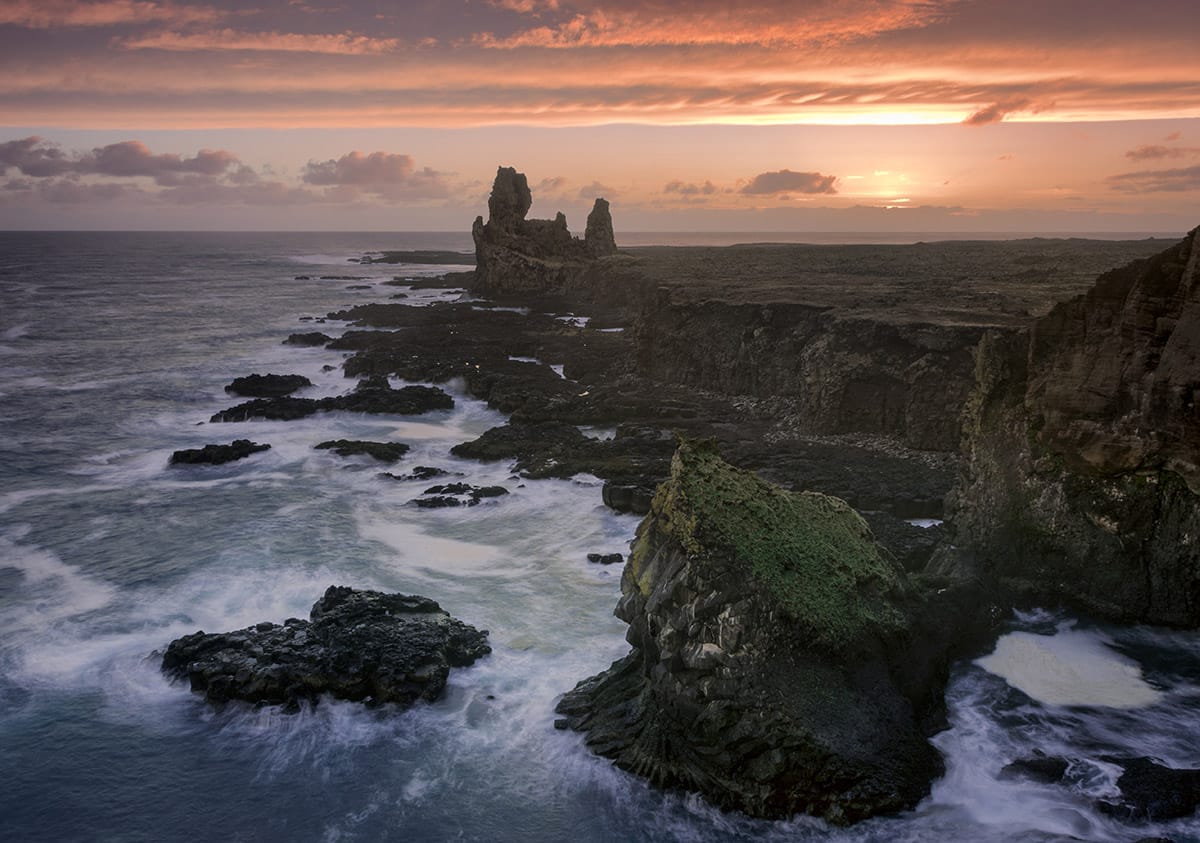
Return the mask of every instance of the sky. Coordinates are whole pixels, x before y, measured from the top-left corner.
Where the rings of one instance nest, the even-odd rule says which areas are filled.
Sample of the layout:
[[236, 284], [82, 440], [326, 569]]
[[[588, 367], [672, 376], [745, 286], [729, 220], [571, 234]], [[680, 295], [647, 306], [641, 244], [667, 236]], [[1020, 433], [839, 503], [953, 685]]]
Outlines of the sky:
[[465, 230], [482, 211], [497, 166], [514, 166], [529, 177], [537, 217], [563, 210], [578, 230], [595, 196], [611, 201], [616, 231], [1184, 232], [1200, 223], [1200, 3], [1190, 0], [842, 0], [410, 0], [403, 2], [332, 0], [78, 0], [0, 0], [0, 229]]

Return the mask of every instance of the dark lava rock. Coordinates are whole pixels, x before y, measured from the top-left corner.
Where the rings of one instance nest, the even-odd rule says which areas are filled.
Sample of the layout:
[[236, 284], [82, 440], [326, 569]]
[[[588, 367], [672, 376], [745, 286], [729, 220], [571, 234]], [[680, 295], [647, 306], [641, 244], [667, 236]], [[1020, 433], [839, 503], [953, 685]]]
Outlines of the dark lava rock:
[[208, 444], [199, 449], [186, 449], [175, 451], [170, 458], [170, 464], [174, 465], [187, 464], [205, 464], [218, 465], [242, 459], [252, 454], [270, 449], [271, 445], [255, 443], [246, 439], [240, 439], [228, 444]]
[[380, 476], [399, 481], [426, 481], [437, 477], [454, 476], [462, 476], [437, 467], [423, 466], [416, 466], [408, 474], [400, 475], [384, 472]]
[[1052, 784], [1061, 782], [1069, 766], [1069, 762], [1064, 758], [1048, 756], [1039, 753], [1032, 757], [1017, 760], [1008, 764], [1002, 768], [999, 775], [1000, 779], [1023, 779], [1046, 784]]
[[320, 332], [305, 332], [303, 333], [292, 333], [284, 342], [284, 344], [303, 346], [323, 346], [332, 340], [332, 337]]
[[506, 488], [499, 486], [480, 487], [461, 482], [457, 483], [437, 485], [426, 489], [421, 498], [414, 499], [412, 503], [423, 508], [435, 508], [461, 506], [477, 506], [483, 499], [498, 497], [509, 494]]
[[587, 447], [590, 441], [575, 425], [553, 421], [531, 424], [507, 424], [492, 428], [474, 440], [451, 447], [451, 453], [463, 458], [487, 461], [521, 457], [556, 450], [560, 453]]
[[304, 387], [312, 386], [311, 381], [305, 376], [293, 374], [286, 375], [270, 374], [263, 375], [255, 373], [247, 376], [237, 378], [231, 383], [225, 387], [225, 391], [247, 397], [261, 398], [278, 397], [286, 396]]
[[1157, 822], [1191, 816], [1200, 804], [1200, 769], [1173, 769], [1157, 763], [1149, 758], [1121, 758], [1107, 757], [1102, 760], [1122, 765], [1123, 772], [1116, 782], [1121, 794], [1121, 802], [1100, 802], [1097, 807], [1104, 813], [1127, 820], [1143, 820]]
[[451, 451], [455, 456], [486, 461], [509, 458], [514, 459], [517, 471], [523, 476], [537, 479], [550, 477], [568, 478], [581, 473], [589, 473], [621, 483], [652, 489], [665, 475], [676, 441], [671, 434], [651, 427], [620, 426], [614, 439], [600, 440], [586, 437], [575, 425], [560, 421], [513, 422], [491, 429], [475, 440], [454, 446]]
[[914, 806], [944, 768], [926, 736], [944, 725], [944, 690], [951, 660], [993, 631], [992, 615], [979, 593], [946, 589], [913, 580], [876, 545], [864, 520], [842, 501], [819, 493], [791, 493], [724, 463], [709, 443], [682, 442], [673, 462], [669, 481], [659, 487], [624, 570], [617, 616], [629, 623], [630, 654], [566, 694], [557, 708], [568, 728], [585, 732], [588, 747], [656, 784], [697, 791], [720, 807], [780, 819], [803, 811], [839, 825]]
[[318, 412], [338, 410], [373, 414], [415, 415], [454, 407], [452, 396], [437, 387], [409, 386], [398, 389], [372, 383], [345, 395], [315, 399], [288, 397], [269, 399], [256, 399], [219, 412], [210, 418], [211, 422], [238, 422], [258, 418], [270, 420], [291, 420], [304, 417]]
[[424, 597], [356, 590], [332, 585], [310, 611], [310, 621], [290, 619], [283, 624], [263, 623], [234, 632], [207, 634], [202, 631], [173, 640], [163, 655], [161, 669], [170, 679], [185, 679], [213, 705], [235, 700], [264, 704], [283, 704], [294, 711], [302, 700], [315, 702], [320, 694], [375, 704], [394, 703], [407, 706], [420, 700], [433, 701], [442, 693], [450, 668], [466, 666], [492, 651], [486, 642], [487, 634], [450, 616], [435, 602]]
[[336, 454], [343, 457], [364, 454], [384, 462], [395, 462], [401, 459], [410, 449], [409, 445], [402, 443], [390, 443], [356, 440], [349, 440], [341, 439], [322, 442], [313, 447], [323, 450], [331, 450]]
[[561, 292], [577, 281], [596, 262], [616, 253], [611, 215], [606, 200], [597, 199], [587, 220], [584, 239], [572, 237], [565, 216], [561, 211], [552, 219], [525, 219], [532, 204], [532, 197], [526, 176], [509, 167], [499, 167], [488, 202], [489, 219], [476, 218], [472, 230], [475, 247], [476, 270], [472, 283], [473, 291], [496, 294]]
[[604, 554], [594, 553], [588, 553], [587, 558], [588, 562], [605, 565], [618, 564], [624, 562], [624, 556], [619, 553]]

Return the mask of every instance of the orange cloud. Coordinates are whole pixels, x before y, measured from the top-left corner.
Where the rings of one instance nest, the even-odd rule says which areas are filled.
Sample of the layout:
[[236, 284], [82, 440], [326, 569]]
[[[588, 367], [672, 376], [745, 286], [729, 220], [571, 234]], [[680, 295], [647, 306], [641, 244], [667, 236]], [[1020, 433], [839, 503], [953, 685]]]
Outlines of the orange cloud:
[[211, 22], [226, 15], [220, 10], [206, 6], [182, 5], [155, 2], [151, 0], [100, 0], [96, 2], [76, 2], [72, 0], [6, 0], [0, 7], [0, 23], [39, 29], [58, 27], [107, 27], [123, 24], [141, 24], [149, 22], [168, 22], [173, 25]]
[[[746, 2], [735, 5], [711, 0], [697, 0], [684, 6], [660, 0], [656, 2], [571, 3], [569, 9], [578, 10], [560, 22], [528, 28], [503, 37], [487, 32], [476, 34], [473, 43], [487, 48], [512, 49], [527, 47], [550, 48], [685, 45], [795, 45], [832, 44], [874, 36], [888, 31], [925, 26], [941, 19], [959, 0], [828, 0], [807, 3], [801, 11], [792, 2]], [[568, 3], [550, 5], [524, 0], [504, 0], [504, 8], [525, 11], [566, 8]]]
[[[652, 124], [918, 124], [1190, 118], [1200, 113], [1200, 88], [1188, 26], [1154, 29], [1116, 13], [1091, 15], [1077, 26], [1048, 27], [1040, 17], [1006, 14], [1002, 4], [922, 0], [756, 0], [734, 7], [724, 0], [695, 0], [687, 5], [663, 0], [501, 0], [470, 4], [454, 15], [434, 3], [425, 18], [369, 20], [332, 7], [320, 16], [303, 15], [304, 31], [289, 31], [289, 18], [253, 15], [262, 32], [155, 20], [177, 7], [147, 0], [76, 4], [50, 0], [60, 17], [79, 7], [129, 16], [146, 5], [140, 25], [89, 39], [76, 38], [58, 52], [9, 40], [0, 102], [0, 125], [73, 127], [480, 126], [512, 123], [559, 126], [628, 122]], [[18, 0], [22, 21], [35, 20], [36, 0]], [[1181, 7], [1179, 20], [1200, 22], [1200, 13]]]
[[374, 38], [349, 32], [338, 34], [304, 34], [269, 32], [256, 33], [222, 29], [212, 31], [184, 34], [167, 31], [123, 39], [117, 43], [122, 49], [133, 50], [152, 49], [183, 52], [198, 51], [288, 52], [317, 54], [362, 55], [386, 53], [396, 50], [401, 44], [400, 39]]

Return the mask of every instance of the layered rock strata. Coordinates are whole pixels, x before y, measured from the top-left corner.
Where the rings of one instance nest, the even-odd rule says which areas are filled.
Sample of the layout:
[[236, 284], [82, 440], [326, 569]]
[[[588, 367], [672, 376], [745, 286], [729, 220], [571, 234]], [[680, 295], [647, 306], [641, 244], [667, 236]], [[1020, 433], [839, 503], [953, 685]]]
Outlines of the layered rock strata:
[[630, 654], [568, 693], [559, 704], [560, 726], [585, 732], [589, 747], [656, 784], [698, 791], [717, 805], [768, 818], [806, 812], [840, 824], [910, 807], [927, 793], [930, 781], [942, 771], [941, 758], [925, 737], [939, 723], [951, 641], [967, 642], [974, 624], [987, 623], [989, 612], [963, 599], [965, 592], [923, 591], [875, 543], [865, 522], [841, 500], [816, 493], [790, 493], [724, 463], [711, 444], [684, 442], [673, 459], [670, 479], [658, 489], [624, 570], [617, 615], [629, 623]]
[[965, 443], [966, 469], [952, 499], [953, 542], [939, 552], [938, 571], [989, 577], [1029, 600], [1058, 600], [1115, 620], [1200, 626], [1200, 351], [1200, 257], [1195, 232], [1155, 257], [1104, 274], [1087, 293], [1057, 306], [1025, 333], [987, 337], [976, 357], [977, 389], [970, 402]]

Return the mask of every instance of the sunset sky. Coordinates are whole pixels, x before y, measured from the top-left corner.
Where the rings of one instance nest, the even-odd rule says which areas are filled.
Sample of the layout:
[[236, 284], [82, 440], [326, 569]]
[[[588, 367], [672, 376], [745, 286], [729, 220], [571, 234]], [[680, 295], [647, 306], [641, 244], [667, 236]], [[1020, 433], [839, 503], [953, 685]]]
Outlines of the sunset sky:
[[162, 0], [0, 0], [0, 228], [116, 228], [465, 230], [482, 207], [498, 164], [525, 171], [534, 190], [534, 216], [562, 209], [579, 229], [594, 196], [609, 198], [618, 230], [824, 231], [1107, 231], [1180, 233], [1200, 223], [1200, 8], [1195, 0], [748, 0], [736, 3], [707, 0], [484, 0], [181, 2]]

